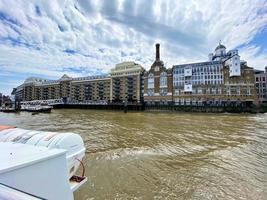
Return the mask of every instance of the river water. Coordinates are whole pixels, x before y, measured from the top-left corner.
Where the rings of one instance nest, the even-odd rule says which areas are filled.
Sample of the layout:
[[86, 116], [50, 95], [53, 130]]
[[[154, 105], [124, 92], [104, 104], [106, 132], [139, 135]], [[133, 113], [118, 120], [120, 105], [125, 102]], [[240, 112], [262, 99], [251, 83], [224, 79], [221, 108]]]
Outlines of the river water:
[[81, 110], [63, 109], [61, 110], [53, 110], [51, 114], [42, 114], [34, 115], [24, 112], [18, 114], [6, 113], [0, 113], [0, 124], [14, 125], [23, 128], [28, 129], [79, 133], [83, 137], [87, 150], [86, 157], [84, 161], [86, 168], [86, 174], [89, 178], [88, 182], [75, 193], [75, 200], [130, 199], [239, 199], [255, 199], [262, 200], [267, 199], [267, 114], [251, 115], [180, 113], [136, 112], [123, 113], [118, 111]]

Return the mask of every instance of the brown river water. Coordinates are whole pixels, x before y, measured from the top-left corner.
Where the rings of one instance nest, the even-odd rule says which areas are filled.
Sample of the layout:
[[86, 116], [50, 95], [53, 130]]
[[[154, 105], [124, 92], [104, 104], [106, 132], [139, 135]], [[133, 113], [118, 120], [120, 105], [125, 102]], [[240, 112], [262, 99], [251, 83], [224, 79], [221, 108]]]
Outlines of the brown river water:
[[0, 113], [0, 124], [14, 125], [21, 128], [47, 131], [74, 132], [79, 134], [83, 137], [87, 150], [86, 156], [84, 160], [88, 182], [75, 193], [75, 200], [130, 199], [140, 200], [163, 199], [250, 199], [267, 200], [267, 114], [252, 115], [183, 113], [135, 112], [124, 113], [119, 111], [82, 110], [63, 109], [61, 110], [53, 110], [51, 114], [45, 114], [31, 115], [31, 113], [22, 112], [18, 114], [8, 113]]

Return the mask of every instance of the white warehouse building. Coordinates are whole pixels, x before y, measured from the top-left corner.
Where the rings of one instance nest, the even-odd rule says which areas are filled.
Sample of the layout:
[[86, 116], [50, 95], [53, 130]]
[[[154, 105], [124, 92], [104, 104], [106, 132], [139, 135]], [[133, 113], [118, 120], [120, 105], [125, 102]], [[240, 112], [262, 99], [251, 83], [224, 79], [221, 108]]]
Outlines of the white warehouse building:
[[[231, 50], [226, 53], [226, 47], [220, 43], [216, 48], [214, 52], [208, 55], [209, 61], [204, 62], [175, 65], [173, 67], [173, 100], [175, 105], [195, 105], [212, 104], [221, 105], [228, 101], [236, 103], [243, 101], [249, 101], [254, 98], [250, 91], [254, 89], [254, 86], [250, 79], [252, 79], [252, 69], [247, 66], [246, 62], [240, 61], [240, 57], [238, 54], [238, 50]], [[235, 94], [234, 96], [229, 94]]]

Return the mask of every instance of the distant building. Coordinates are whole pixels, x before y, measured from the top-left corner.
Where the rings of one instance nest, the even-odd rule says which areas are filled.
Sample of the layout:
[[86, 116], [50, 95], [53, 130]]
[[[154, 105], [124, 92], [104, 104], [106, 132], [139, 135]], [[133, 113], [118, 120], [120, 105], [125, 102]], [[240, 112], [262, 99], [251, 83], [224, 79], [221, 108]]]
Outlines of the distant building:
[[0, 107], [2, 106], [3, 100], [3, 96], [1, 92], [0, 94]]
[[175, 105], [199, 105], [206, 104], [207, 101], [214, 99], [218, 97], [223, 94], [223, 68], [222, 64], [218, 61], [208, 61], [210, 62], [194, 63], [181, 65], [177, 65], [173, 66], [173, 97]]
[[11, 107], [12, 105], [12, 99], [11, 101], [10, 96], [2, 95], [4, 94], [0, 93], [0, 107], [4, 106], [5, 107]]
[[267, 78], [267, 65], [265, 68], [265, 71], [258, 70], [254, 70], [255, 76], [255, 83], [257, 95], [259, 99], [259, 102], [262, 104], [266, 104], [267, 102], [267, 92], [266, 88]]
[[133, 62], [124, 62], [116, 65], [115, 69], [111, 69], [110, 78], [111, 76], [111, 85], [110, 100], [113, 102], [135, 102], [139, 103], [143, 100], [143, 96], [142, 92], [143, 88], [143, 82], [142, 77], [145, 70], [142, 66]]
[[245, 61], [240, 61], [240, 57], [238, 54], [238, 50], [233, 50], [226, 52], [226, 47], [220, 43], [216, 48], [214, 53], [209, 54], [209, 61], [205, 62], [176, 65], [173, 66], [173, 100], [176, 105], [238, 105], [242, 103], [248, 105], [257, 102], [257, 98], [254, 83], [254, 73], [253, 68], [248, 67]]
[[71, 87], [71, 92], [70, 96], [72, 100], [81, 101], [89, 101], [98, 102], [100, 101], [105, 102], [109, 102], [110, 94], [110, 77], [109, 77], [105, 75], [103, 76], [96, 76], [90, 77], [84, 78], [86, 77], [78, 78], [72, 78], [70, 83]]
[[73, 78], [66, 75], [57, 80], [49, 80], [31, 77], [25, 80], [24, 83], [13, 90], [17, 100], [21, 101], [44, 100], [58, 100], [71, 103], [88, 103], [92, 104], [107, 103], [119, 104], [126, 102], [140, 105], [144, 103], [147, 105], [169, 105], [182, 106], [186, 105], [207, 106], [248, 106], [255, 104], [266, 101], [266, 73], [254, 71], [253, 68], [247, 66], [246, 62], [241, 60], [237, 50], [231, 50], [227, 52], [224, 45], [220, 44], [216, 47], [214, 52], [208, 55], [209, 61], [176, 65], [167, 69], [160, 57], [160, 44], [156, 44], [156, 55], [155, 60], [147, 72], [142, 66], [133, 62], [123, 62], [116, 65], [108, 75]]
[[38, 78], [33, 78], [33, 77], [26, 79], [24, 83], [17, 88], [16, 93], [16, 98], [22, 101], [40, 100], [59, 99], [63, 99], [63, 101], [71, 101], [75, 102], [84, 101], [98, 101], [102, 100], [105, 101], [109, 101], [110, 93], [109, 95], [110, 90], [109, 87], [110, 83], [110, 79], [107, 75], [101, 76], [92, 76], [76, 78], [72, 78], [64, 74], [60, 79], [56, 80], [49, 80]]
[[156, 58], [154, 62], [150, 68], [149, 71], [145, 72], [144, 77], [144, 102], [148, 104], [152, 104], [158, 105], [156, 104], [165, 105], [172, 104], [172, 69], [167, 69], [164, 65], [163, 61], [160, 60], [160, 44], [156, 44]]
[[99, 103], [118, 102], [128, 101], [129, 102], [141, 102], [143, 97], [141, 88], [143, 87], [142, 76], [144, 71], [143, 67], [133, 62], [125, 62], [116, 65], [115, 69], [112, 69], [110, 75], [93, 76], [73, 78], [65, 74], [58, 80], [50, 80], [33, 77], [26, 79], [22, 85], [18, 86], [15, 90], [15, 95], [17, 100], [23, 101], [42, 100], [61, 99], [65, 102], [70, 102], [74, 103], [83, 102]]

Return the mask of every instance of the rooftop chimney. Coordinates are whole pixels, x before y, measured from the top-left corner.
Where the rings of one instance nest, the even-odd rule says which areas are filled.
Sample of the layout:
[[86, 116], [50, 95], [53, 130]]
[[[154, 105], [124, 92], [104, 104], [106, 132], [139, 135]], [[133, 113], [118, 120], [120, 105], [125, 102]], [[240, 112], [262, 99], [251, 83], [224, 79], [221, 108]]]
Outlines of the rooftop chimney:
[[156, 46], [156, 60], [160, 60], [160, 44], [157, 43]]

